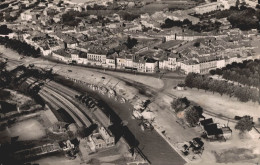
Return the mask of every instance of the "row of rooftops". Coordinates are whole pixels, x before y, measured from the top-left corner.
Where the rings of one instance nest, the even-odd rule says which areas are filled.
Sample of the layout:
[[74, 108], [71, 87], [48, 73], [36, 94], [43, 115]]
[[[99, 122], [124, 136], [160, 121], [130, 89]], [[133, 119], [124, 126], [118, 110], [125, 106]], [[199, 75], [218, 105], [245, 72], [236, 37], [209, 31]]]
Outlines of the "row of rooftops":
[[226, 126], [219, 128], [217, 123], [214, 123], [212, 118], [208, 118], [210, 119], [207, 119], [200, 121], [200, 125], [202, 126], [204, 130], [207, 134], [209, 136], [215, 135], [216, 136], [224, 134], [232, 134], [232, 129], [231, 131], [230, 127]]
[[[183, 33], [181, 28], [176, 30], [176, 33], [180, 33], [184, 36], [203, 36], [208, 38], [199, 40], [202, 46], [198, 47], [191, 46], [187, 47], [183, 47], [186, 43], [183, 41], [175, 40], [164, 43], [157, 46], [160, 49], [165, 50], [172, 49], [179, 46], [176, 50], [177, 53], [182, 55], [185, 57], [182, 59], [189, 59], [194, 57], [198, 57], [205, 54], [214, 54], [217, 52], [223, 51], [229, 48], [250, 47], [251, 45], [250, 43], [240, 38], [245, 34], [246, 35], [251, 34], [251, 31], [247, 33], [235, 30], [230, 30], [222, 33], [224, 34], [228, 34], [228, 36], [221, 39], [222, 40], [216, 40], [215, 38], [206, 37], [213, 33], [199, 33], [189, 30], [185, 30]], [[109, 40], [104, 41], [102, 37], [104, 33], [100, 34], [99, 36], [97, 32], [88, 32], [89, 36], [97, 36], [96, 45], [87, 44], [84, 48], [87, 48], [89, 53], [106, 55], [108, 51], [108, 47], [105, 45], [113, 44], [113, 40], [109, 41]], [[158, 60], [162, 60], [170, 56], [174, 56], [178, 57], [180, 56], [173, 53], [169, 54], [164, 51], [156, 51], [146, 51], [139, 54], [140, 57], [145, 57]], [[68, 34], [58, 32], [54, 34], [67, 43], [79, 43], [79, 37], [78, 33]], [[153, 32], [149, 32], [149, 34], [161, 35], [164, 36], [176, 34], [170, 29], [160, 31], [159, 33]], [[120, 57], [130, 58], [134, 52], [130, 52], [132, 53], [126, 55], [122, 55], [124, 53], [117, 55]], [[208, 58], [203, 58], [197, 61], [208, 61], [212, 60]], [[240, 41], [239, 44], [230, 43], [230, 40], [235, 41]], [[35, 9], [31, 10], [35, 13], [42, 10], [41, 9]], [[124, 24], [131, 26], [135, 23], [129, 22]], [[48, 44], [52, 44], [51, 40]], [[57, 43], [53, 42], [53, 43], [54, 46]], [[112, 58], [111, 55], [107, 58]], [[102, 38], [101, 41], [97, 39]], [[189, 61], [194, 61], [193, 59]]]
[[175, 58], [175, 59], [179, 58], [179, 55], [172, 53], [168, 53], [161, 51], [156, 51], [150, 50], [143, 52], [139, 54], [129, 54], [129, 52], [122, 52], [118, 54], [117, 53], [109, 54], [105, 53], [105, 52], [101, 54], [102, 53], [91, 52], [93, 51], [88, 51], [88, 53], [80, 51], [81, 50], [71, 49], [60, 49], [55, 51], [54, 52], [54, 53], [65, 57], [71, 57], [71, 54], [75, 54], [79, 55], [80, 58], [87, 58], [87, 54], [93, 54], [106, 56], [106, 59], [113, 59], [117, 58], [126, 59], [132, 60], [133, 62], [146, 63], [154, 63], [157, 61], [161, 61], [168, 60], [168, 58]]

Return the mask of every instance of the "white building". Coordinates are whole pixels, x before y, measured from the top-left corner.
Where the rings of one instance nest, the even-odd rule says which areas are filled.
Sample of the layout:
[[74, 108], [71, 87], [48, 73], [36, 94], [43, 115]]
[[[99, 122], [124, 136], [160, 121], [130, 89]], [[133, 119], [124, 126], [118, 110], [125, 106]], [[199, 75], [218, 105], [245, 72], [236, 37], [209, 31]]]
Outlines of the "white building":
[[181, 64], [180, 67], [185, 73], [186, 74], [190, 73], [191, 72], [196, 73], [200, 73], [200, 66], [197, 61], [193, 60], [188, 60], [190, 61], [184, 61], [179, 64]]
[[146, 60], [145, 63], [145, 72], [148, 73], [155, 73], [159, 68], [159, 66], [158, 61], [151, 58], [150, 58]]
[[87, 55], [87, 57], [89, 64], [94, 65], [99, 65], [99, 66], [107, 64], [106, 63], [106, 54], [97, 53], [93, 53], [90, 51]]
[[71, 55], [64, 51], [65, 50], [60, 49], [60, 50], [53, 52], [52, 53], [52, 57], [53, 57], [58, 60], [68, 63], [72, 62], [71, 61]]
[[197, 6], [194, 8], [196, 14], [202, 14], [217, 10], [223, 9], [224, 7], [224, 5], [222, 3], [218, 2], [214, 2], [212, 3], [208, 3], [203, 5]]
[[209, 73], [209, 71], [214, 69], [221, 68], [226, 66], [226, 63], [224, 59], [218, 57], [210, 56], [208, 57], [200, 57], [195, 60], [189, 60], [181, 62], [180, 61], [180, 66], [183, 71], [187, 74], [191, 72], [196, 73], [205, 74]]
[[25, 12], [21, 13], [21, 20], [26, 21], [32, 21], [33, 17], [32, 13], [28, 12]]
[[124, 69], [126, 65], [126, 61], [128, 61], [124, 58], [126, 57], [117, 57], [116, 60], [117, 68], [122, 69]]

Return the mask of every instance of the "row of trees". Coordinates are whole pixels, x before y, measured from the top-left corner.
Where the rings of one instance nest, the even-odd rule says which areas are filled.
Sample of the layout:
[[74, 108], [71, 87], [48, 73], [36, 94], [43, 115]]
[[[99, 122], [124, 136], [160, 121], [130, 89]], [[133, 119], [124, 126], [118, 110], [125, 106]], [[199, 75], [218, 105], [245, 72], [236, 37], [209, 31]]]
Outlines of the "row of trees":
[[209, 91], [213, 92], [213, 94], [216, 92], [220, 94], [222, 96], [223, 94], [227, 94], [230, 97], [235, 97], [239, 99], [240, 101], [245, 102], [252, 100], [254, 102], [259, 102], [260, 104], [259, 91], [254, 88], [252, 88], [245, 86], [244, 87], [242, 86], [235, 85], [226, 81], [222, 80], [216, 80], [208, 77], [204, 75], [200, 75], [195, 73], [189, 73], [186, 78], [185, 80], [185, 84], [187, 87], [201, 89], [205, 90], [206, 91], [204, 92]]
[[[232, 27], [242, 29], [240, 30], [244, 30], [259, 29], [259, 25], [260, 11], [259, 9], [256, 10], [252, 8], [242, 5], [240, 8], [238, 6], [234, 7], [230, 7], [230, 9], [222, 11], [218, 11], [214, 13], [209, 13], [210, 17], [214, 17], [218, 19], [225, 18], [227, 18], [230, 23], [231, 23]], [[249, 18], [251, 19], [248, 19]]]
[[260, 60], [248, 60], [250, 61], [245, 61], [242, 63], [237, 63], [235, 62], [230, 65], [228, 65], [225, 67], [221, 69], [212, 70], [211, 69], [210, 74], [214, 75], [216, 74], [221, 76], [225, 79], [237, 82], [244, 85], [251, 86], [259, 88], [260, 80]]
[[41, 52], [40, 53], [40, 48], [36, 49], [32, 46], [26, 43], [19, 40], [14, 39], [10, 39], [7, 37], [0, 37], [0, 43], [1, 45], [5, 45], [5, 47], [10, 48], [14, 50], [18, 53], [26, 56], [39, 57]]
[[199, 23], [194, 25], [190, 25], [189, 28], [191, 30], [198, 32], [205, 32], [214, 31], [218, 31], [221, 25], [221, 23], [216, 21], [216, 22], [207, 21], [205, 22]]
[[78, 25], [81, 21], [82, 20], [78, 18], [78, 15], [81, 13], [77, 11], [69, 11], [65, 13], [62, 15], [62, 21], [64, 25], [71, 26], [73, 27], [78, 26]]
[[182, 21], [178, 20], [174, 21], [176, 20], [172, 20], [168, 18], [165, 20], [165, 23], [161, 25], [161, 28], [171, 28], [175, 26], [180, 27], [186, 26], [189, 25], [189, 26], [192, 25], [192, 22], [187, 19], [185, 19]]
[[132, 21], [138, 18], [140, 18], [140, 14], [131, 13], [127, 12], [124, 12], [119, 15], [121, 16], [123, 20], [128, 21]]
[[[227, 17], [228, 20], [231, 24], [233, 28], [240, 28], [242, 30], [259, 29], [259, 12], [257, 12], [252, 8], [248, 8], [244, 6], [243, 6], [239, 9], [235, 10], [238, 11], [233, 13]], [[251, 19], [248, 19], [249, 18]]]
[[217, 31], [221, 25], [221, 23], [216, 21], [216, 22], [207, 21], [201, 22], [197, 24], [193, 25], [191, 21], [187, 19], [182, 20], [184, 21], [176, 20], [172, 20], [168, 18], [167, 18], [164, 23], [164, 24], [161, 25], [161, 28], [165, 28], [180, 27], [186, 27], [191, 30], [198, 32], [207, 32], [216, 30]]
[[184, 116], [184, 118], [189, 125], [192, 126], [196, 126], [199, 121], [199, 120], [202, 116], [203, 110], [204, 109], [199, 106], [195, 106], [191, 105], [190, 101], [185, 97], [182, 98], [174, 99], [171, 104], [172, 108], [174, 109], [175, 113], [179, 113], [183, 111], [185, 111]]
[[208, 20], [212, 18], [220, 19], [225, 18], [229, 19], [228, 20], [231, 24], [233, 28], [238, 28], [242, 30], [260, 29], [259, 28], [260, 9], [255, 9], [245, 6], [242, 2], [242, 6], [239, 7], [238, 2], [236, 6], [229, 7], [231, 8], [227, 10], [224, 10], [214, 11], [200, 15], [196, 15], [202, 20]]

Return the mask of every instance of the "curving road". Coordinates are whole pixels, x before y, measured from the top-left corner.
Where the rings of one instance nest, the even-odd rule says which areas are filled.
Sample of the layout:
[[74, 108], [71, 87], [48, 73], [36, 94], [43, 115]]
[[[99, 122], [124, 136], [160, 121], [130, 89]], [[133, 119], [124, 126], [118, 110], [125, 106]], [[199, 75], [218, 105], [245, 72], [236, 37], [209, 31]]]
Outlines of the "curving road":
[[[153, 164], [158, 165], [182, 165], [186, 163], [179, 154], [155, 131], [142, 131], [139, 125], [139, 121], [131, 118], [131, 111], [129, 111], [130, 106], [132, 108], [132, 104], [122, 104], [117, 102], [113, 99], [107, 97], [101, 94], [97, 94], [101, 100], [104, 100], [115, 113], [123, 120], [128, 122], [127, 126], [139, 142], [140, 144], [137, 149]], [[56, 107], [63, 107], [67, 112], [71, 111], [70, 113], [74, 119], [76, 118], [77, 123], [85, 126], [84, 117], [86, 121], [88, 117], [87, 113], [91, 113], [87, 109], [83, 109], [79, 110], [81, 105], [74, 99], [74, 96], [79, 93], [73, 90], [51, 81], [44, 84], [39, 93], [47, 102]], [[27, 80], [31, 83], [37, 81]], [[94, 113], [95, 115], [99, 115], [99, 113]]]

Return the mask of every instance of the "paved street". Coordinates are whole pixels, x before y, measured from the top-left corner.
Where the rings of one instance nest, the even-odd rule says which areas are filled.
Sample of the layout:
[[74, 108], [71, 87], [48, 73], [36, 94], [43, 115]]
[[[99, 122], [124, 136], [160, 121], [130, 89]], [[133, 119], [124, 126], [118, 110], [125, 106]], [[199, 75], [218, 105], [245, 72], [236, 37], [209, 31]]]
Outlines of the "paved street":
[[127, 104], [121, 104], [113, 100], [102, 95], [99, 95], [102, 99], [104, 101], [114, 110], [121, 119], [127, 121], [128, 123], [128, 127], [133, 134], [140, 143], [139, 147], [142, 151], [147, 157], [152, 164], [159, 165], [180, 165], [185, 164], [185, 162], [179, 154], [173, 149], [168, 144], [155, 130], [151, 131], [148, 130], [142, 131], [140, 126], [138, 124], [141, 122], [131, 118], [132, 114], [130, 108], [132, 108], [131, 104], [125, 103]]

